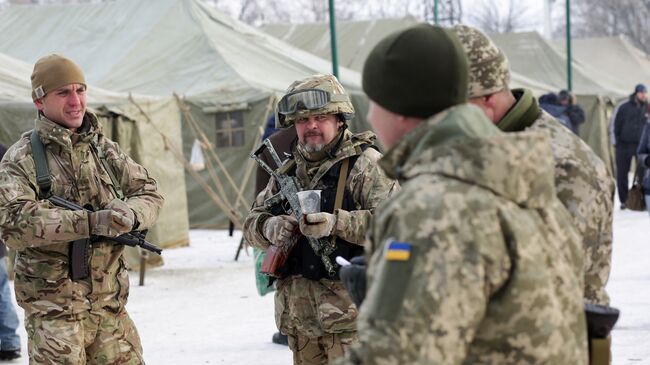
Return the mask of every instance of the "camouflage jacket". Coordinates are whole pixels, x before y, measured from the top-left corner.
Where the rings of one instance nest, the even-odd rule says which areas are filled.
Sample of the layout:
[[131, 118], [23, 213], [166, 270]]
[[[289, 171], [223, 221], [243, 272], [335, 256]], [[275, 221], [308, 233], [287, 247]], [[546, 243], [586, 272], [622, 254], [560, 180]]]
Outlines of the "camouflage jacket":
[[[346, 130], [341, 145], [334, 153], [334, 157], [324, 159], [322, 163], [314, 165], [307, 162], [297, 147], [293, 149], [298, 179], [305, 189], [319, 189], [323, 187], [320, 177], [341, 160], [358, 155], [346, 181], [346, 188], [350, 191], [357, 209], [348, 211], [340, 209], [335, 212], [337, 219], [333, 234], [353, 244], [362, 244], [375, 208], [398, 188], [396, 181], [386, 177], [377, 164], [381, 154], [373, 148], [367, 148], [359, 155], [359, 145], [373, 143], [375, 136], [369, 132], [354, 135]], [[326, 333], [352, 332], [356, 330], [357, 309], [350, 299], [340, 280], [332, 280], [325, 278], [315, 281], [297, 275], [278, 280], [275, 301], [275, 318], [277, 326], [283, 333], [295, 335], [299, 334], [311, 337], [322, 336]], [[252, 210], [244, 221], [244, 235], [247, 241], [256, 247], [265, 250], [270, 244], [263, 234], [263, 223], [272, 215], [264, 207], [264, 201], [278, 191], [275, 182], [272, 178], [268, 185], [257, 197]]]
[[[0, 164], [0, 227], [5, 244], [17, 251], [15, 270], [16, 275], [15, 290], [18, 303], [30, 315], [64, 316], [95, 308], [110, 308], [118, 312], [126, 304], [129, 284], [122, 252], [123, 246], [104, 241], [93, 243], [90, 258], [90, 278], [73, 282], [68, 275], [70, 241], [89, 237], [89, 217], [85, 211], [72, 211], [53, 206], [49, 201], [39, 199], [34, 159], [30, 142], [30, 131], [11, 147]], [[121, 152], [118, 145], [104, 137], [95, 115], [87, 113], [80, 131], [75, 133], [44, 118], [37, 119], [35, 127], [44, 146], [52, 181], [51, 193], [83, 206], [90, 205], [97, 211], [116, 197], [111, 179], [101, 164], [93, 144], [101, 146], [127, 198], [127, 203], [134, 212], [140, 230], [153, 226], [164, 200], [157, 190], [156, 183], [143, 167]]]
[[346, 356], [345, 364], [384, 365], [413, 364], [547, 364], [566, 365], [587, 364], [587, 345], [582, 293], [582, 253], [578, 236], [565, 209], [555, 197], [551, 157], [547, 136], [543, 133], [502, 134], [488, 121], [482, 111], [472, 105], [461, 105], [442, 112], [409, 133], [379, 161], [390, 177], [398, 177], [402, 189], [377, 209], [373, 222], [368, 269], [368, 290], [358, 318], [359, 342]]
[[609, 298], [605, 290], [611, 268], [613, 207], [615, 183], [604, 163], [585, 142], [550, 115], [539, 108], [530, 90], [512, 90], [518, 101], [497, 125], [502, 130], [507, 132], [527, 130], [532, 131], [546, 131], [550, 133], [552, 150], [555, 166], [555, 181], [557, 196], [570, 213], [582, 239], [585, 252], [585, 290], [584, 297], [588, 301], [604, 305], [609, 304]]

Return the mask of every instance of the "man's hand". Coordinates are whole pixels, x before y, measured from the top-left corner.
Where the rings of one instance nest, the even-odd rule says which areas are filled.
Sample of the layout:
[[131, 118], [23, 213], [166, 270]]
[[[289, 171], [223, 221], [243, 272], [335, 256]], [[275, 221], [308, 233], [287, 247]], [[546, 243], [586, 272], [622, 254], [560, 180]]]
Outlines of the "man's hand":
[[339, 275], [343, 284], [347, 290], [352, 300], [358, 308], [360, 306], [365, 298], [366, 290], [366, 267], [365, 258], [362, 256], [356, 256], [350, 260], [350, 265], [342, 266], [340, 269]]
[[263, 233], [267, 240], [268, 240], [273, 244], [279, 246], [285, 246], [291, 243], [297, 232], [298, 226], [297, 220], [293, 216], [287, 215], [281, 215], [277, 216], [274, 216], [266, 220], [263, 225]]
[[336, 226], [337, 216], [333, 214], [322, 212], [318, 213], [312, 213], [305, 215], [303, 219], [300, 223], [300, 230], [305, 236], [318, 239], [319, 238], [330, 236], [335, 226]]
[[116, 237], [122, 234], [130, 232], [132, 230], [135, 223], [135, 214], [124, 201], [117, 199], [113, 199], [110, 203], [106, 205], [104, 209], [94, 212], [89, 212], [89, 223], [90, 233], [94, 235], [110, 237]]

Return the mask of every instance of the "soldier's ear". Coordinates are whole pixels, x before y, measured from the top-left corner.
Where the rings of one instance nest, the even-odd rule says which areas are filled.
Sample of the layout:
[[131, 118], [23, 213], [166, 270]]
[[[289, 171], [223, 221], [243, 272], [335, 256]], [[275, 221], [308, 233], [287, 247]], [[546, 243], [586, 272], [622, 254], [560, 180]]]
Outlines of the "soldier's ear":
[[42, 111], [44, 106], [43, 103], [42, 98], [40, 98], [35, 100], [34, 101], [34, 105], [36, 106], [37, 110]]

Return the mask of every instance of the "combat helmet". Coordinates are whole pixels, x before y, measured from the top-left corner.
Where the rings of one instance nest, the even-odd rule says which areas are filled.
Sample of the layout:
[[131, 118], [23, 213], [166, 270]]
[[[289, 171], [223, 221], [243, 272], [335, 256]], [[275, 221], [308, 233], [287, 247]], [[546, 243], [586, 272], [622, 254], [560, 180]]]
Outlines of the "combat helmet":
[[509, 63], [505, 55], [486, 34], [475, 28], [464, 25], [457, 25], [451, 28], [457, 35], [466, 53], [469, 63], [469, 97], [472, 98], [491, 94], [508, 88], [510, 80], [510, 70]]
[[355, 112], [349, 96], [344, 89], [335, 76], [328, 74], [317, 74], [301, 80], [293, 82], [288, 88], [285, 94], [276, 105], [276, 128], [285, 128], [291, 126], [296, 120], [314, 115], [331, 114], [341, 115], [345, 122], [350, 121], [354, 116]]

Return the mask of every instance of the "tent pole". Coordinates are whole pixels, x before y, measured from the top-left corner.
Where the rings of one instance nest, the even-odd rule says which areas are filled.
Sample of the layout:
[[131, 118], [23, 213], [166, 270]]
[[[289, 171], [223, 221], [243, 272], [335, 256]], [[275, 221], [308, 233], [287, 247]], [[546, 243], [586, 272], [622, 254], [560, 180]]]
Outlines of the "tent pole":
[[[149, 116], [135, 100], [129, 94], [129, 101], [138, 108], [140, 112], [145, 118], [154, 128], [160, 135], [167, 150], [171, 151], [175, 158], [184, 165], [185, 170], [191, 174], [197, 183], [199, 183], [203, 189], [212, 199], [219, 208], [225, 213], [238, 229], [241, 229], [243, 225], [240, 217], [233, 212], [228, 207], [212, 189], [190, 165], [183, 155], [182, 150], [180, 151], [173, 145], [168, 137], [161, 131], [158, 128]], [[178, 96], [174, 93], [178, 105], [182, 110], [182, 104], [181, 104]]]
[[329, 0], [329, 7], [330, 29], [331, 49], [332, 69], [332, 74], [338, 78], [338, 62], [337, 51], [336, 36], [335, 21], [335, 17], [334, 0]]
[[567, 53], [566, 51], [567, 65], [567, 87], [568, 91], [572, 91], [572, 60], [571, 37], [571, 21], [570, 0], [566, 0], [566, 47]]

